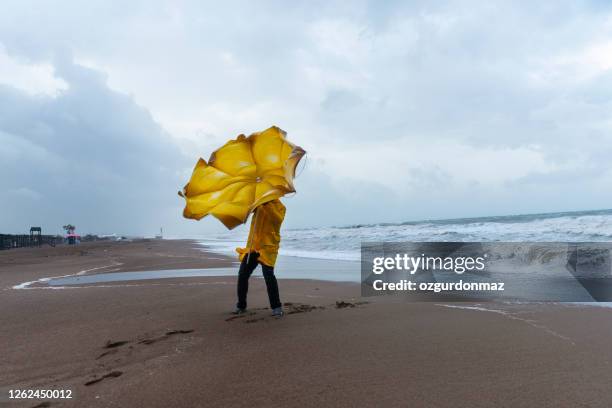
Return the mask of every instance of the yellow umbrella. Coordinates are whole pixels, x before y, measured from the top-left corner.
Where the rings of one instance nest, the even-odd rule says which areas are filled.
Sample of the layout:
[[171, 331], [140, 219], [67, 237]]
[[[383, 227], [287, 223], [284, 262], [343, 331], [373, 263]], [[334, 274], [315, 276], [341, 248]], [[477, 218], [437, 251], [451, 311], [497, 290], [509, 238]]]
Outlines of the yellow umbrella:
[[296, 167], [306, 152], [301, 147], [294, 145], [285, 139], [286, 132], [274, 126], [261, 132], [254, 133], [247, 137], [241, 134], [235, 140], [231, 140], [212, 154], [208, 162], [200, 158], [195, 167], [190, 180], [179, 195], [185, 198], [186, 204], [183, 217], [198, 220], [210, 214], [220, 220], [229, 230], [245, 222], [252, 211], [260, 205], [296, 191], [293, 185]]

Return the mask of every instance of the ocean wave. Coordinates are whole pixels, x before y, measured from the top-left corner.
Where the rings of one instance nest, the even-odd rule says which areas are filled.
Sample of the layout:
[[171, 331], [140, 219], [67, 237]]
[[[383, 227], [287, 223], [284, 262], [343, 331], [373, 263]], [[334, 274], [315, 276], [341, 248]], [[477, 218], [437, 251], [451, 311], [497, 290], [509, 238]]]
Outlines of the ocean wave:
[[[443, 241], [488, 242], [603, 242], [612, 240], [612, 210], [599, 210], [597, 211], [524, 215], [497, 217], [467, 218], [452, 220], [427, 221], [390, 224], [361, 224], [344, 227], [333, 227], [294, 229], [283, 230], [280, 254], [290, 256], [324, 259], [351, 260], [359, 260], [361, 242], [420, 242]], [[235, 248], [244, 244], [248, 232], [245, 228], [240, 231], [232, 231], [201, 242], [212, 250], [228, 254], [235, 254]]]

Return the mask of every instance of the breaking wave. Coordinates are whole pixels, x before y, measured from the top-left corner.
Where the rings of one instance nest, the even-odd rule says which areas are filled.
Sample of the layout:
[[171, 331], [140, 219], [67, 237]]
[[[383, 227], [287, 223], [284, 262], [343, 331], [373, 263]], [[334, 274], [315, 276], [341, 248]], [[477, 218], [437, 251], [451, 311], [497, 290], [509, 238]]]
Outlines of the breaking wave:
[[[408, 222], [392, 224], [365, 224], [349, 226], [300, 229], [286, 229], [282, 231], [281, 255], [323, 259], [350, 260], [360, 260], [360, 242], [386, 241], [391, 242], [419, 242], [442, 241], [479, 242], [599, 242], [612, 241], [612, 210], [506, 216]], [[201, 242], [212, 250], [224, 253], [234, 253], [235, 248], [244, 244], [246, 240], [247, 227], [221, 234]]]

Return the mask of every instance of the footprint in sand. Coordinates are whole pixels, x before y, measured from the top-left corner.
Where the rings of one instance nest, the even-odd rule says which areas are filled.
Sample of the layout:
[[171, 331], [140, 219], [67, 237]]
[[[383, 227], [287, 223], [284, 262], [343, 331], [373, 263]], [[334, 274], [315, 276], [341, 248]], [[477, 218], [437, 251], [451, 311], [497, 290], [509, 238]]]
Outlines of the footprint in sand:
[[[121, 347], [137, 340], [124, 340], [116, 341], [108, 340], [103, 347], [106, 351], [103, 352], [94, 359], [98, 360], [106, 356], [118, 354], [121, 349]], [[175, 329], [171, 330], [167, 330], [163, 335], [156, 337], [143, 339], [137, 342], [137, 344], [142, 344], [149, 345], [161, 340], [166, 339], [172, 336], [183, 334], [188, 334], [195, 331], [192, 329]], [[124, 372], [118, 370], [114, 370], [104, 375], [92, 379], [83, 384], [86, 386], [90, 386], [109, 378], [115, 378], [121, 376]], [[131, 344], [128, 349], [133, 350], [133, 346]], [[114, 362], [119, 362], [122, 360], [118, 359]], [[104, 363], [99, 365], [104, 366]]]
[[168, 336], [178, 334], [186, 334], [191, 333], [195, 330], [191, 329], [186, 329], [188, 330], [171, 330], [166, 332], [166, 336]]
[[97, 356], [95, 359], [98, 360], [104, 357], [112, 354], [116, 354], [118, 351], [118, 349], [113, 349], [106, 351]]
[[[327, 306], [316, 306], [307, 304], [288, 302], [283, 304], [285, 310], [285, 314], [287, 315], [310, 312], [320, 310], [325, 310]], [[257, 313], [253, 311], [251, 312], [233, 316], [225, 319], [228, 322], [238, 319], [243, 319], [243, 323], [253, 323], [271, 320], [266, 317], [253, 318]], [[332, 306], [337, 309], [353, 308], [370, 303], [366, 301], [350, 302], [340, 300], [335, 302]], [[256, 308], [251, 310], [269, 310], [269, 308]], [[252, 318], [245, 319], [246, 317], [250, 317]], [[277, 321], [277, 318], [272, 319]]]
[[144, 339], [139, 341], [138, 344], [142, 344], [149, 345], [155, 343], [159, 341], [164, 340], [171, 336], [179, 334], [186, 334], [191, 333], [195, 330], [191, 329], [187, 329], [185, 330], [170, 330], [168, 331], [163, 335], [156, 337]]
[[[143, 339], [137, 342], [137, 344], [142, 344], [149, 345], [165, 339], [171, 336], [182, 334], [188, 334], [193, 332], [193, 329], [175, 329], [166, 331], [163, 335], [156, 337]], [[119, 350], [119, 348], [131, 342], [130, 340], [126, 340], [114, 341], [108, 340], [103, 348], [108, 350], [103, 352], [94, 359], [98, 360], [107, 356], [117, 354]], [[130, 350], [134, 347], [129, 346]]]
[[[270, 320], [268, 317], [253, 317], [257, 315], [257, 313], [255, 310], [271, 310], [268, 308], [254, 308], [253, 311], [246, 313], [229, 317], [224, 320], [228, 322], [238, 319], [244, 319], [243, 322], [246, 323], [254, 323], [263, 321], [274, 320], [278, 320], [278, 318], [270, 316]], [[283, 304], [285, 310], [285, 314], [288, 315], [292, 314], [310, 312], [316, 310], [322, 310], [326, 308], [323, 306], [316, 306], [305, 304], [287, 302]]]
[[248, 312], [250, 313], [246, 313], [235, 315], [234, 315], [225, 319], [227, 322], [235, 320], [244, 318], [248, 316], [253, 316], [257, 314], [254, 312]]
[[102, 353], [96, 357], [96, 361], [97, 360], [109, 355], [115, 354], [118, 352], [118, 348], [124, 345], [129, 343], [129, 341], [116, 341], [108, 340], [105, 345], [104, 348], [109, 350]]
[[117, 370], [108, 373], [102, 376], [93, 379], [84, 383], [85, 386], [90, 386], [94, 384], [98, 383], [108, 378], [115, 378], [121, 376], [124, 372]]
[[128, 341], [114, 341], [108, 340], [105, 346], [105, 348], [114, 348], [122, 346], [130, 342]]
[[286, 314], [288, 315], [292, 314], [309, 312], [317, 310], [323, 310], [326, 308], [323, 306], [314, 306], [306, 304], [292, 303], [287, 302], [284, 305], [286, 309]]
[[353, 302], [355, 303], [350, 302], [340, 301], [336, 301], [335, 307], [338, 309], [349, 308], [353, 308], [357, 306], [368, 304], [370, 302], [365, 301]]
[[264, 320], [266, 318], [262, 317], [260, 318], [258, 318], [245, 320], [245, 323], [253, 323]]

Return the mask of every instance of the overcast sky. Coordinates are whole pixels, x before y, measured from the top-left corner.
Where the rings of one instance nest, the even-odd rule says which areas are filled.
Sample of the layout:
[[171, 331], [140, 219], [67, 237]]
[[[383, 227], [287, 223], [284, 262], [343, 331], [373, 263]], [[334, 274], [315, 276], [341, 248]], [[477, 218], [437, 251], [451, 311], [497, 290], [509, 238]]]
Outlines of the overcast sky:
[[32, 225], [42, 225], [45, 232], [59, 233], [64, 223], [74, 223], [80, 233], [154, 234], [161, 225], [169, 235], [194, 235], [223, 230], [215, 219], [194, 221], [182, 219], [183, 200], [175, 194], [186, 182], [198, 157], [208, 158], [212, 150], [236, 135], [262, 130], [274, 124], [286, 130], [290, 139], [308, 151], [307, 165], [296, 181], [297, 195], [287, 198], [287, 227], [298, 227], [606, 208], [612, 207], [612, 10], [606, 1], [481, 2], [457, 1], [234, 2], [144, 1], [140, 2], [78, 1], [32, 2], [3, 1], [0, 24], [0, 232], [24, 232]]

